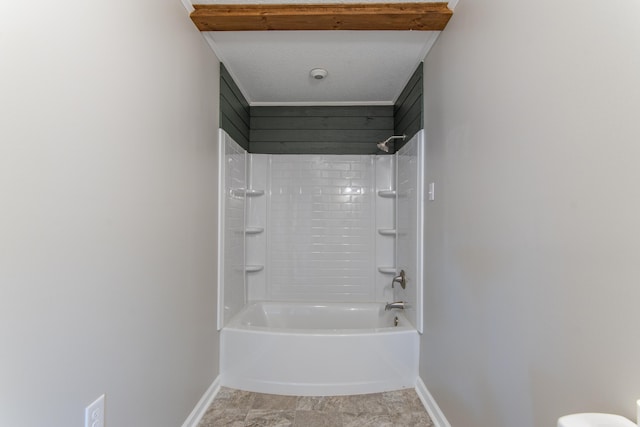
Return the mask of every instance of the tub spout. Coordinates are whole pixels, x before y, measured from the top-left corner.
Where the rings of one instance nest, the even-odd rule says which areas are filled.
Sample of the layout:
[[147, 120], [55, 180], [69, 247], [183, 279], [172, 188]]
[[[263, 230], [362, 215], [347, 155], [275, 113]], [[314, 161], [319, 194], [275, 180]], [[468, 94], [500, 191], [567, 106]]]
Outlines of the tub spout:
[[405, 302], [401, 301], [397, 302], [387, 303], [385, 306], [385, 311], [393, 309], [404, 309], [406, 304]]

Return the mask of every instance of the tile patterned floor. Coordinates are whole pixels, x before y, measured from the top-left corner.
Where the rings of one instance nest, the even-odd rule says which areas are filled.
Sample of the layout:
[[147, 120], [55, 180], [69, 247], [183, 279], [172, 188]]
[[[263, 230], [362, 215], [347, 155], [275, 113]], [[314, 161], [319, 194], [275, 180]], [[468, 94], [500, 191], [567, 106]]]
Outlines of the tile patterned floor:
[[426, 427], [433, 426], [432, 422], [414, 390], [404, 390], [364, 395], [313, 397], [284, 396], [247, 392], [222, 387], [197, 427], [371, 427]]

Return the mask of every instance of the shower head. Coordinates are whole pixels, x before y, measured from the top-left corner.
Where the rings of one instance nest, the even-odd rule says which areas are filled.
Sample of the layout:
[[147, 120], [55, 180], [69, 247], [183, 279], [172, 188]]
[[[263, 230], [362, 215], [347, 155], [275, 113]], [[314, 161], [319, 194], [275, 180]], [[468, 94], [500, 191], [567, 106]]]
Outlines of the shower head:
[[389, 148], [386, 142], [378, 142], [377, 144], [377, 148], [382, 151], [387, 152], [389, 152]]
[[396, 139], [400, 139], [404, 140], [406, 137], [406, 135], [401, 135], [397, 136], [392, 136], [387, 139], [384, 141], [377, 143], [377, 147], [381, 150], [388, 153], [390, 149], [388, 143], [392, 140]]

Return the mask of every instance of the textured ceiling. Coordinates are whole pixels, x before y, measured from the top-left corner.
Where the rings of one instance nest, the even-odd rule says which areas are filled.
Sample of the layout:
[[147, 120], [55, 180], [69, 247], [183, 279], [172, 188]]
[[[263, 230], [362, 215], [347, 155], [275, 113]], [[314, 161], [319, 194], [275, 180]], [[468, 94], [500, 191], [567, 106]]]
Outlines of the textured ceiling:
[[[252, 105], [277, 104], [392, 104], [436, 39], [439, 32], [403, 31], [264, 31], [260, 32], [209, 32], [203, 33], [220, 59], [228, 69]], [[323, 80], [315, 80], [309, 76], [310, 69], [319, 67], [327, 69], [329, 75]]]

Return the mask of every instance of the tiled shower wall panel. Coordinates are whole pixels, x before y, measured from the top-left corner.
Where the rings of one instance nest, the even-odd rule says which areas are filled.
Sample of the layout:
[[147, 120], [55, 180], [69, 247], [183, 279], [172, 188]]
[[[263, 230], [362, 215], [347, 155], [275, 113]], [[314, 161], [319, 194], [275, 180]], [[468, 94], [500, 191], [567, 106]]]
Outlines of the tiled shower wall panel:
[[374, 156], [324, 155], [274, 155], [269, 157], [270, 195], [268, 200], [267, 231], [267, 298], [273, 300], [304, 301], [372, 301], [376, 299], [374, 234], [375, 230], [374, 212], [375, 192]]
[[222, 255], [224, 253], [223, 272], [221, 276], [222, 284], [219, 288], [221, 292], [219, 299], [223, 306], [218, 309], [222, 316], [219, 320], [219, 328], [225, 325], [233, 315], [237, 313], [243, 308], [246, 298], [244, 265], [245, 261], [245, 201], [244, 190], [246, 186], [246, 152], [222, 130], [222, 135], [221, 139], [224, 150], [224, 155], [220, 157], [223, 163], [220, 167], [224, 186], [220, 191], [222, 196], [223, 214], [219, 217], [224, 219], [221, 224], [223, 228]]

